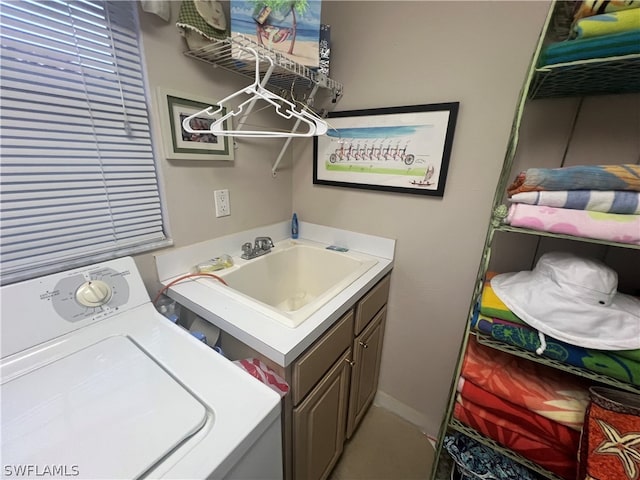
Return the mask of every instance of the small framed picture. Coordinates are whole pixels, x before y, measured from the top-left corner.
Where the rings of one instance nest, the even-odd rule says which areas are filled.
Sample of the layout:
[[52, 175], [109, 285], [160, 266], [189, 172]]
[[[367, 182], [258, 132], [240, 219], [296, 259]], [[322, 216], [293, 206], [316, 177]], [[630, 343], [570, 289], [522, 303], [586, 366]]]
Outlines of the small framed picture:
[[[201, 133], [190, 133], [185, 130], [182, 125], [184, 119], [209, 107], [214, 111], [218, 108], [214, 100], [165, 89], [158, 89], [158, 110], [160, 117], [162, 140], [166, 158], [181, 160], [234, 160], [233, 137], [217, 135], [209, 132]], [[203, 114], [191, 120], [192, 127], [197, 130], [207, 130], [216, 119], [226, 114], [226, 108], [214, 116]], [[229, 119], [223, 123], [223, 130], [229, 130]]]

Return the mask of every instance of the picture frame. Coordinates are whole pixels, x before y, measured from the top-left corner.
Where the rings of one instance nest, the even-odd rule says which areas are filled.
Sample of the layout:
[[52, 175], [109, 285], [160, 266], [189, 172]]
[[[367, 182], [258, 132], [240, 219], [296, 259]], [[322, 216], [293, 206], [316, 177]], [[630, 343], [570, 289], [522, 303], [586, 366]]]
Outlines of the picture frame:
[[333, 112], [327, 118], [329, 129], [326, 135], [314, 138], [313, 184], [443, 197], [459, 107], [459, 102], [444, 103]]
[[[167, 89], [161, 88], [157, 90], [158, 108], [162, 141], [165, 155], [167, 159], [181, 160], [221, 160], [225, 161], [234, 160], [234, 152], [233, 137], [216, 135], [210, 133], [198, 134], [191, 134], [185, 131], [182, 125], [182, 120], [188, 116], [212, 106], [216, 108], [216, 100]], [[224, 108], [218, 115], [198, 117], [192, 121], [199, 121], [205, 128], [218, 118], [227, 112]], [[223, 123], [223, 130], [229, 130], [229, 119]]]

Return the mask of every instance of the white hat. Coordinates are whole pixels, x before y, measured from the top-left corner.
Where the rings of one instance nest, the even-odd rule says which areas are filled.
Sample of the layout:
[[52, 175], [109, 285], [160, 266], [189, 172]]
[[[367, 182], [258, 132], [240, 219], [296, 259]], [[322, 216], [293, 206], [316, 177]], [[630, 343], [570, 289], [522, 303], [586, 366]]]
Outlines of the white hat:
[[491, 279], [491, 286], [496, 294], [510, 310], [528, 324], [543, 333], [561, 341], [587, 348], [609, 350], [640, 349], [640, 299], [617, 292], [617, 273], [601, 262], [562, 252], [552, 252], [541, 255], [534, 270], [500, 274]]

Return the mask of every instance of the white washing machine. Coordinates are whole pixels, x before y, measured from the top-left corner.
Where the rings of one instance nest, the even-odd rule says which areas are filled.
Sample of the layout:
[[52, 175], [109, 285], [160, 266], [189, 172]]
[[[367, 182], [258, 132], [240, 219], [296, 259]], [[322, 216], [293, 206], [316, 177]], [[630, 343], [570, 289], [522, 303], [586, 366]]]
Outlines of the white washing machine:
[[128, 257], [6, 286], [0, 288], [1, 316], [1, 391], [1, 451], [2, 477], [121, 479], [146, 478], [227, 478], [282, 479], [282, 450], [279, 395], [159, 314], [150, 301], [134, 261]]

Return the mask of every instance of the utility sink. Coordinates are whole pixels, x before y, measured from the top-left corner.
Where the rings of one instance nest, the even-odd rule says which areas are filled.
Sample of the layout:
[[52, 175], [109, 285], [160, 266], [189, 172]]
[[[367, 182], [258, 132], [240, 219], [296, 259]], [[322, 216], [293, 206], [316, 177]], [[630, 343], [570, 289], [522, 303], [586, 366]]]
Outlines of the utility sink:
[[373, 257], [355, 252], [340, 252], [326, 249], [323, 245], [288, 240], [276, 244], [270, 253], [251, 260], [234, 259], [235, 266], [215, 273], [224, 279], [228, 286], [211, 279], [199, 279], [231, 297], [292, 328], [299, 326], [316, 311], [379, 262]]

